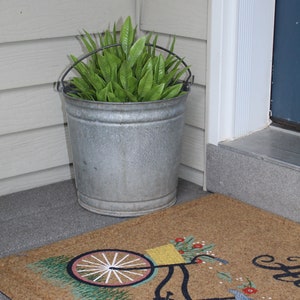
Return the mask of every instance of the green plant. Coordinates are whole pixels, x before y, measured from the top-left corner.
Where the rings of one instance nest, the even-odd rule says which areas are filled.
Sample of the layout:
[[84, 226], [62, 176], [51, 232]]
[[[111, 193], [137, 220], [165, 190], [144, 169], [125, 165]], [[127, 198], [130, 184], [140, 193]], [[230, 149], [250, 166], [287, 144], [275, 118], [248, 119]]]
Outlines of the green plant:
[[[85, 31], [81, 38], [84, 47], [88, 53], [93, 53], [86, 62], [77, 58], [73, 55], [70, 56], [79, 75], [71, 79], [71, 85], [73, 88], [68, 94], [73, 97], [87, 100], [117, 102], [138, 102], [174, 98], [184, 93], [182, 90], [183, 83], [179, 81], [189, 67], [182, 67], [182, 60], [170, 53], [164, 55], [161, 53], [157, 54], [157, 35], [152, 40], [152, 33], [136, 39], [136, 30], [132, 25], [131, 18], [127, 17], [118, 36], [115, 24], [112, 33], [108, 29], [104, 34], [92, 35]], [[168, 51], [173, 52], [175, 41], [175, 36]], [[98, 52], [99, 45], [103, 50]]]

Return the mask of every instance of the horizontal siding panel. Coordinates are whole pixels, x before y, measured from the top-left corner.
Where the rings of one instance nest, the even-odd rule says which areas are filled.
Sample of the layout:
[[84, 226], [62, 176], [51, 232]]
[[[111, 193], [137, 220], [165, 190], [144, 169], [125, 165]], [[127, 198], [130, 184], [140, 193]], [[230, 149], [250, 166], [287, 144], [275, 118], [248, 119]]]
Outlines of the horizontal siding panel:
[[48, 128], [2, 136], [0, 138], [0, 163], [1, 167], [0, 172], [0, 179], [2, 179], [19, 175], [56, 167], [68, 164], [70, 161], [69, 151], [67, 144], [68, 134], [66, 128], [63, 126], [55, 126]]
[[188, 167], [184, 165], [180, 165], [179, 172], [179, 177], [183, 179], [191, 182], [203, 187], [204, 183], [204, 173], [201, 171], [196, 170], [192, 168]]
[[80, 44], [73, 36], [73, 38], [33, 41], [21, 43], [11, 43], [0, 45], [0, 66], [1, 70], [0, 81], [0, 90], [37, 85], [55, 82], [63, 72], [63, 71], [70, 62], [68, 58], [68, 54], [81, 55], [82, 52]]
[[[70, 63], [68, 57], [71, 53], [77, 56], [82, 54], [80, 42], [73, 37], [71, 38], [47, 40], [33, 41], [21, 43], [16, 43], [0, 45], [0, 66], [1, 72], [0, 79], [0, 90], [51, 83], [57, 81], [65, 69]], [[175, 47], [175, 51], [179, 56], [184, 57], [187, 64], [192, 66], [191, 69], [195, 77], [195, 83], [205, 85], [206, 79], [206, 42], [178, 38]], [[166, 35], [159, 38], [160, 45], [166, 46], [170, 40]]]
[[202, 86], [200, 86], [195, 85], [191, 87], [191, 91], [188, 97], [187, 103], [186, 116], [186, 124], [203, 129], [205, 128], [205, 88]]
[[[60, 96], [59, 93], [54, 90], [53, 85], [47, 85], [35, 86], [26, 88], [14, 89], [0, 92], [0, 135], [51, 126], [65, 123], [66, 119], [63, 107], [63, 100]], [[205, 94], [205, 88], [201, 86], [193, 85], [187, 102], [186, 123], [192, 126], [204, 129], [204, 116], [205, 112], [204, 108]]]
[[66, 119], [63, 110], [63, 103], [59, 93], [54, 90], [53, 85], [49, 84], [49, 85], [34, 86], [32, 87], [0, 91], [0, 135], [35, 129], [43, 127], [47, 127], [65, 123]]
[[37, 172], [27, 174], [0, 180], [0, 196], [22, 191], [54, 183], [59, 182], [70, 179], [74, 177], [73, 173], [73, 169], [69, 165], [65, 165], [56, 168], [48, 169]]
[[85, 1], [75, 0], [53, 0], [49, 1], [43, 0], [28, 0], [24, 1], [16, 0], [2, 0], [0, 14], [0, 43], [47, 38], [70, 36], [77, 35], [83, 28], [90, 32], [98, 32], [107, 29], [108, 25], [113, 25], [114, 22], [119, 22], [125, 19], [129, 14], [135, 20], [136, 7], [135, 0], [91, 0]]
[[[62, 181], [67, 180], [74, 178], [73, 169], [70, 165], [66, 165], [55, 168], [48, 169], [41, 171], [18, 176], [0, 180], [0, 196], [22, 191]], [[204, 179], [203, 171], [199, 171], [184, 165], [180, 165], [179, 172], [179, 177], [183, 179], [194, 183], [203, 187]]]
[[207, 21], [208, 9], [207, 0], [190, 0], [186, 1], [178, 0], [142, 0], [141, 21], [141, 29], [147, 31], [152, 31], [183, 36], [191, 38], [207, 40]]
[[188, 167], [191, 167], [197, 170], [204, 171], [204, 151], [205, 147], [204, 136], [204, 131], [200, 129], [186, 125], [184, 129], [182, 148], [181, 163]]
[[196, 84], [206, 85], [206, 52], [207, 46], [206, 42], [202, 41], [185, 39], [181, 39], [177, 38], [175, 46], [175, 51], [179, 56], [184, 58], [185, 62], [189, 65], [191, 65], [191, 70], [195, 78], [194, 79]]
[[[202, 41], [198, 40], [184, 38], [180, 37], [176, 37], [176, 41], [175, 45], [174, 52], [181, 57], [183, 57], [187, 65], [191, 66], [191, 70], [195, 78], [195, 84], [206, 85], [206, 63], [207, 49], [207, 45], [206, 41]], [[159, 35], [157, 44], [163, 47], [169, 48], [169, 46], [172, 40], [172, 37], [164, 34], [163, 35]]]

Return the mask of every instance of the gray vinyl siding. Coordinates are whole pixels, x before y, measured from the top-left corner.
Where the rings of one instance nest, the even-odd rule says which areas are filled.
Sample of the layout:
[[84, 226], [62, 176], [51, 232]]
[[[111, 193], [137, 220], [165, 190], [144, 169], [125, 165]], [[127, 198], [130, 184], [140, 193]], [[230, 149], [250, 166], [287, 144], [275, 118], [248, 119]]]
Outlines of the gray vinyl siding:
[[81, 53], [80, 43], [74, 38], [83, 28], [91, 32], [98, 32], [106, 29], [108, 24], [112, 25], [116, 20], [119, 24], [130, 14], [134, 20], [139, 20], [141, 32], [151, 30], [159, 33], [163, 43], [168, 44], [170, 33], [177, 36], [177, 53], [187, 58], [187, 63], [193, 65], [192, 70], [195, 75], [195, 84], [189, 97], [184, 138], [180, 177], [203, 185], [204, 159], [204, 117], [205, 95], [207, 1], [190, 1], [189, 8], [185, 8], [184, 2], [176, 0], [89, 0], [88, 3], [77, 0], [52, 1], [38, 0], [12, 0], [3, 2], [0, 12], [0, 70], [0, 195], [12, 193], [72, 178], [72, 159], [68, 137], [68, 132], [62, 99], [53, 86], [68, 63], [67, 55], [71, 53], [76, 55]]

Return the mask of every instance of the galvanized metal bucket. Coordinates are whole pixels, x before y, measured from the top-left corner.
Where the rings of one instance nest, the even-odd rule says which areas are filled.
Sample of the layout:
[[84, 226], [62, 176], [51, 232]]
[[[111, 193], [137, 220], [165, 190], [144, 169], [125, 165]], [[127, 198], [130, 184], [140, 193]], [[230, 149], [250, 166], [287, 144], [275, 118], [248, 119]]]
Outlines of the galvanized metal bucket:
[[82, 100], [70, 97], [67, 93], [67, 86], [63, 86], [62, 93], [64, 97], [72, 151], [76, 185], [80, 205], [89, 210], [100, 214], [120, 217], [141, 215], [173, 205], [176, 201], [176, 196], [184, 120], [184, 115], [188, 93], [176, 98], [150, 102], [136, 102], [116, 103]]

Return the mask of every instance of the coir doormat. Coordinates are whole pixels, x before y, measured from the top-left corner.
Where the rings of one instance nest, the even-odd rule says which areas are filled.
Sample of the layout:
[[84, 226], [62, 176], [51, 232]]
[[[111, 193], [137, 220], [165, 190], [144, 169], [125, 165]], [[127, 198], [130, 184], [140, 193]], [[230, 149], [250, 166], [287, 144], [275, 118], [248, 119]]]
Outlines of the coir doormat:
[[177, 300], [250, 299], [295, 300], [300, 299], [300, 225], [225, 196], [214, 194], [197, 200], [85, 234], [30, 251], [0, 259], [0, 290], [13, 300], [22, 299], [85, 299], [89, 300], [102, 299], [128, 300], [133, 299]]

